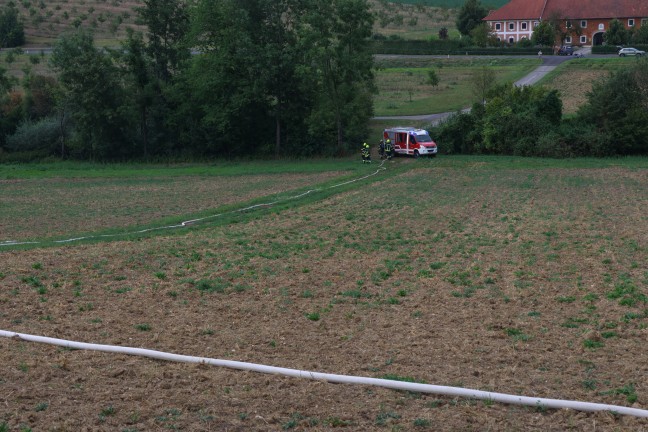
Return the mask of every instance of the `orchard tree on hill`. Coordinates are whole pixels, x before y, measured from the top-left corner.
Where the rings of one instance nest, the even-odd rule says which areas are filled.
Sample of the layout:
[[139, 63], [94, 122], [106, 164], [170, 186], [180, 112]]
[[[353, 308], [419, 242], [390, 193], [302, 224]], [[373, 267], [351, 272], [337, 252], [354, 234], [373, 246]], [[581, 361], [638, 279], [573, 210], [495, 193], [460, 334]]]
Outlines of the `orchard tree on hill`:
[[15, 7], [5, 7], [0, 12], [0, 48], [7, 48], [16, 47], [25, 44], [24, 26]]

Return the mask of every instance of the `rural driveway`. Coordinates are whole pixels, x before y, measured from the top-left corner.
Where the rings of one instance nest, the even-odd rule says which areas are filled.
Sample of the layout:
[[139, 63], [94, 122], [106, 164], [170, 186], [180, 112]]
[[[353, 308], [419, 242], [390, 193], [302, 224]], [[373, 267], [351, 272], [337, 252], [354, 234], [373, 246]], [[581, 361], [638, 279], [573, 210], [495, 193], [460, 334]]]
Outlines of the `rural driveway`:
[[[559, 65], [566, 61], [577, 58], [573, 56], [542, 56], [542, 65], [537, 68], [521, 79], [515, 82], [515, 86], [533, 85], [543, 78], [547, 74], [555, 69]], [[377, 120], [408, 120], [423, 121], [435, 125], [439, 123], [456, 112], [445, 112], [443, 113], [403, 116], [377, 116], [372, 119]], [[583, 48], [577, 51], [579, 54], [588, 55], [592, 52], [590, 48]], [[471, 108], [465, 108], [461, 112], [469, 112]], [[396, 56], [377, 56], [377, 58], [383, 57], [387, 58]], [[409, 56], [412, 57], [422, 57], [420, 56]], [[405, 56], [397, 56], [399, 57], [407, 57]], [[436, 56], [428, 56], [431, 57], [438, 57]]]

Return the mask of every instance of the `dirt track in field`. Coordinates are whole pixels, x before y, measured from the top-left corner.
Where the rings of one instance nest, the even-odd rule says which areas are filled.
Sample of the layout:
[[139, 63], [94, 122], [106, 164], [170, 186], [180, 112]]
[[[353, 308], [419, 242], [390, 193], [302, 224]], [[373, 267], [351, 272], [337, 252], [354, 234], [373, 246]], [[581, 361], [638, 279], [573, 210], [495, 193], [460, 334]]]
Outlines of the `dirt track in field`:
[[[392, 179], [258, 219], [171, 237], [0, 253], [0, 329], [89, 342], [129, 346], [332, 373], [394, 378], [540, 397], [572, 399], [648, 408], [648, 355], [644, 352], [648, 329], [645, 292], [648, 286], [646, 215], [648, 171], [619, 169], [537, 170], [442, 169], [430, 164]], [[642, 430], [648, 428], [647, 420], [596, 413], [536, 409], [358, 386], [332, 384], [109, 354], [69, 350], [0, 338], [0, 419], [12, 429], [88, 431], [203, 430], [429, 430]]]

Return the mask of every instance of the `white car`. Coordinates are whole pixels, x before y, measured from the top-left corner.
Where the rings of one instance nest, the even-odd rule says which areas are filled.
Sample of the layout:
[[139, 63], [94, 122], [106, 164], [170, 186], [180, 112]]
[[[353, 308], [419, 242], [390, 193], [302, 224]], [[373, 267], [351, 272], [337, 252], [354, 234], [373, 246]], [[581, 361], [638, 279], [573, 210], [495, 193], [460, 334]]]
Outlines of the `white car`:
[[642, 56], [646, 54], [645, 51], [638, 50], [634, 48], [623, 48], [619, 50], [618, 54], [620, 57], [631, 56]]

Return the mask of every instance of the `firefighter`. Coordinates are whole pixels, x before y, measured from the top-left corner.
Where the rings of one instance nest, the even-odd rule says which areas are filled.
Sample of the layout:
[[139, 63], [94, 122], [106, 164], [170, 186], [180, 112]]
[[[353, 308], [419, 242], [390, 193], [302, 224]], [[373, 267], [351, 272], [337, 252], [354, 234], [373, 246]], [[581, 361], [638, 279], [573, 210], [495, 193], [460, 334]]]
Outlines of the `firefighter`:
[[383, 158], [384, 160], [385, 152], [385, 143], [384, 139], [380, 139], [382, 140], [379, 143], [379, 153], [381, 161]]
[[393, 147], [392, 143], [390, 139], [387, 139], [384, 146], [384, 151], [385, 155], [389, 161], [392, 158], [393, 154]]
[[362, 158], [363, 163], [371, 163], [371, 160], [370, 149], [369, 145], [365, 142], [363, 145], [361, 150]]

